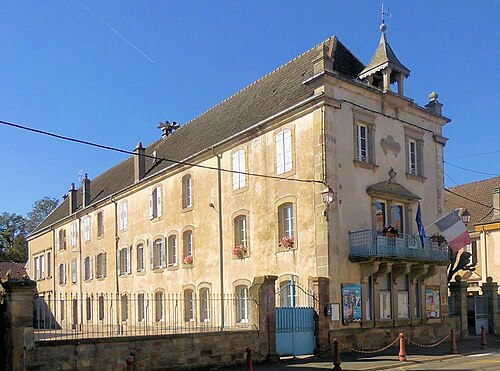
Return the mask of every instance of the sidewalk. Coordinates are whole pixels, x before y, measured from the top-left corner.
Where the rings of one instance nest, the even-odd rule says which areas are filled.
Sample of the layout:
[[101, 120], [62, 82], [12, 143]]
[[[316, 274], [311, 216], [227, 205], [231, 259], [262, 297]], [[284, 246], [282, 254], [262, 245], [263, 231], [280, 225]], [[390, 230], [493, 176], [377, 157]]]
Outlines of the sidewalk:
[[[488, 349], [481, 349], [481, 336], [472, 336], [465, 340], [457, 341], [458, 354], [451, 354], [450, 349], [450, 341], [448, 340], [437, 346], [430, 348], [424, 348], [413, 345], [407, 345], [406, 350], [408, 363], [400, 362], [398, 356], [399, 350], [399, 346], [391, 348], [383, 352], [375, 354], [341, 353], [341, 367], [343, 371], [378, 370], [384, 370], [396, 368], [413, 363], [424, 363], [439, 360], [444, 360], [452, 358], [461, 357], [465, 355], [476, 354], [500, 350], [500, 339], [492, 335], [488, 335], [487, 339], [488, 343]], [[333, 369], [333, 360], [330, 358], [309, 356], [296, 358], [291, 357], [279, 359], [281, 361], [274, 363], [254, 363], [253, 367], [255, 371], [264, 370], [298, 370], [302, 371], [328, 369]], [[246, 365], [220, 368], [226, 370], [244, 371], [247, 370]], [[259, 359], [255, 354], [254, 359]]]

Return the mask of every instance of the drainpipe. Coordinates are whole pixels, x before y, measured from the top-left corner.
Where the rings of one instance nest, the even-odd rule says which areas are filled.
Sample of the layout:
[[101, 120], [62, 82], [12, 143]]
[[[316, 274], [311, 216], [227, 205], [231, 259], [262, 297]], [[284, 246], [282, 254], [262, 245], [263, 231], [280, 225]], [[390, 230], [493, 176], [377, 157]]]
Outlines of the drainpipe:
[[221, 303], [221, 330], [225, 329], [224, 328], [225, 317], [224, 306], [224, 266], [223, 255], [224, 251], [223, 246], [223, 230], [222, 207], [222, 192], [221, 165], [221, 161], [222, 155], [218, 155], [212, 147], [212, 151], [217, 158], [218, 183], [217, 181], [218, 193], [218, 202], [219, 236], [219, 248], [220, 270], [220, 281]]
[[51, 263], [53, 268], [51, 274], [52, 272], [53, 290], [53, 297], [54, 309], [54, 313], [58, 313], [56, 311], [56, 281], [56, 278], [57, 280], [55, 266], [56, 268], [56, 250], [57, 250], [55, 242], [55, 237], [56, 233], [53, 225], [51, 226], [52, 234], [52, 263]]
[[119, 281], [118, 268], [119, 264], [118, 257], [119, 242], [118, 229], [118, 208], [117, 203], [113, 195], [110, 200], [114, 203], [114, 218], [115, 224], [114, 228], [115, 232], [115, 253], [114, 255], [116, 264], [115, 265], [116, 292], [116, 310], [117, 328], [118, 334], [120, 331], [120, 322], [119, 313], [120, 315], [119, 308]]
[[80, 278], [79, 280], [80, 302], [80, 316], [81, 320], [80, 324], [82, 330], [83, 328], [83, 318], [84, 320], [83, 311], [83, 293], [82, 286], [83, 288], [82, 282], [83, 278], [82, 269], [82, 248], [81, 227], [81, 217], [78, 217], [78, 232], [79, 240], [78, 238], [79, 248], [79, 257], [80, 265], [79, 274]]

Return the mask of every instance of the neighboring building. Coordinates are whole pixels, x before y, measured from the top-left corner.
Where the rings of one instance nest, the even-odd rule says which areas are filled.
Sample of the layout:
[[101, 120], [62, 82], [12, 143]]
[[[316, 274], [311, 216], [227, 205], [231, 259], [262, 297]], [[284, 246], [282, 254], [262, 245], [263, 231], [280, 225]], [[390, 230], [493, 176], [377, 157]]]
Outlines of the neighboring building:
[[[60, 294], [118, 293], [124, 297], [137, 295], [139, 308], [126, 308], [121, 321], [140, 321], [147, 309], [154, 318], [162, 317], [164, 307], [143, 308], [140, 294], [154, 294], [160, 304], [165, 294], [196, 295], [203, 300], [213, 293], [234, 293], [244, 297], [256, 276], [277, 275], [278, 306], [298, 306], [291, 282], [312, 290], [317, 290], [318, 278], [326, 282], [326, 293], [333, 312], [328, 331], [359, 334], [358, 328], [399, 328], [412, 325], [412, 330], [430, 334], [428, 326], [441, 325], [447, 310], [446, 268], [448, 252], [429, 242], [422, 247], [414, 220], [420, 201], [424, 221], [434, 221], [444, 212], [443, 149], [446, 142], [441, 129], [448, 122], [434, 92], [425, 108], [404, 96], [404, 82], [410, 72], [396, 57], [386, 40], [384, 27], [376, 53], [366, 67], [334, 36], [260, 79], [146, 148], [139, 143], [133, 156], [90, 181], [86, 176], [79, 191], [72, 187], [67, 198], [29, 237], [29, 272], [41, 292]], [[186, 309], [188, 321], [207, 321], [206, 306]], [[330, 185], [332, 202], [328, 207], [322, 202], [322, 191]], [[236, 307], [235, 321], [245, 322], [245, 309]], [[389, 223], [399, 231], [397, 235], [382, 231]]]
[[465, 247], [463, 250], [471, 253], [471, 263], [476, 266], [475, 271], [457, 272], [470, 285], [468, 289], [471, 293], [479, 293], [481, 285], [486, 282], [487, 277], [491, 276], [495, 282], [500, 282], [500, 256], [497, 251], [500, 251], [500, 177], [493, 178], [457, 186], [448, 189], [445, 195], [445, 207], [447, 211], [451, 211], [455, 209], [468, 210], [471, 218], [468, 227], [471, 237], [471, 244]]

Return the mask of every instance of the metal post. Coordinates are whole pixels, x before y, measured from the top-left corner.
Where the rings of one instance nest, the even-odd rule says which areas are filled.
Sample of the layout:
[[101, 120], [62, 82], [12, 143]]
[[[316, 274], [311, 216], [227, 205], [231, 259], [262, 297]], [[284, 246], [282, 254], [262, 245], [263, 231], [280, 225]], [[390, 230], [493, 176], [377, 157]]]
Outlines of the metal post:
[[485, 349], [488, 348], [486, 334], [486, 330], [484, 326], [481, 326], [481, 349]]
[[253, 371], [252, 353], [252, 351], [251, 347], [247, 346], [245, 350], [246, 350], [247, 356], [247, 371]]
[[400, 333], [399, 336], [400, 342], [399, 361], [404, 362], [408, 361], [407, 360], [406, 356], [405, 341], [406, 340], [405, 337], [404, 333]]
[[450, 331], [451, 341], [451, 354], [457, 354], [458, 352], [456, 341], [456, 338], [453, 330]]
[[336, 371], [342, 371], [341, 364], [340, 356], [339, 351], [339, 342], [337, 338], [335, 338], [333, 342], [334, 344], [334, 348], [333, 352], [334, 354], [334, 358], [333, 362], [334, 366], [333, 370]]

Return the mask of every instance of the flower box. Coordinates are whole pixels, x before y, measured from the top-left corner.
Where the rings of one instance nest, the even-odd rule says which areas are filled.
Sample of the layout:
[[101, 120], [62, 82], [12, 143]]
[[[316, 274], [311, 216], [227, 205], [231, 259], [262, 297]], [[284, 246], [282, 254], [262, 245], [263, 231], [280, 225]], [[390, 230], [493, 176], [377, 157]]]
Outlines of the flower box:
[[386, 225], [381, 231], [384, 236], [389, 237], [398, 237], [399, 233], [399, 230], [395, 227], [390, 225]]
[[189, 265], [193, 264], [193, 260], [194, 260], [192, 255], [186, 255], [183, 260], [184, 264]]
[[284, 248], [289, 249], [293, 249], [294, 247], [294, 236], [283, 236], [281, 239], [280, 245]]
[[241, 259], [243, 259], [248, 256], [247, 255], [248, 251], [248, 247], [243, 245], [236, 245], [233, 250], [233, 256], [236, 258]]

